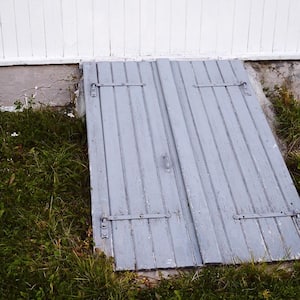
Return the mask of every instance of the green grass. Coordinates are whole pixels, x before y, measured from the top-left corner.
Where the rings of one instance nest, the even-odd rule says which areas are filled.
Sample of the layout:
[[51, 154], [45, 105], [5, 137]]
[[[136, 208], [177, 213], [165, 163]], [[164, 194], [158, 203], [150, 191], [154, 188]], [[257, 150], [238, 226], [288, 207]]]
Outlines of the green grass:
[[300, 192], [300, 103], [288, 89], [284, 86], [280, 87], [276, 86], [272, 91], [268, 91], [267, 94], [273, 105], [275, 113], [276, 119], [276, 130], [278, 135], [285, 144], [287, 149], [287, 151], [285, 159], [293, 179], [299, 194]]
[[90, 216], [89, 179], [86, 139], [86, 130], [83, 122], [75, 118], [70, 118], [61, 112], [46, 109], [38, 111], [28, 109], [23, 112], [13, 113], [0, 112], [0, 275], [0, 299], [178, 299], [300, 299], [300, 262], [291, 263], [288, 268], [278, 264], [270, 266], [263, 264], [248, 264], [236, 266], [207, 267], [197, 271], [183, 272], [168, 279], [162, 279], [155, 283], [132, 272], [113, 273], [112, 261], [99, 254], [92, 254], [92, 233]]

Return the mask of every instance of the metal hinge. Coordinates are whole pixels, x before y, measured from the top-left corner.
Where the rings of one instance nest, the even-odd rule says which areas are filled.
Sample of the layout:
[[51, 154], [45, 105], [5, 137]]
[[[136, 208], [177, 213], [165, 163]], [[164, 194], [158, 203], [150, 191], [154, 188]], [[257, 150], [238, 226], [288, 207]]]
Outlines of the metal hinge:
[[108, 238], [108, 222], [111, 221], [122, 221], [137, 220], [154, 219], [169, 218], [172, 216], [169, 214], [140, 214], [138, 215], [125, 215], [105, 216], [101, 218], [101, 238], [104, 239]]
[[242, 87], [245, 94], [249, 96], [251, 95], [251, 93], [248, 87], [248, 86], [247, 82], [243, 81], [239, 81], [241, 82], [225, 83], [218, 83], [204, 84], [200, 84], [194, 85], [192, 86], [196, 88], [213, 87], [226, 87], [235, 86]]
[[105, 84], [97, 83], [92, 83], [90, 89], [90, 93], [91, 97], [96, 97], [96, 93], [97, 87], [122, 87], [139, 86], [145, 86], [145, 84], [143, 83], [109, 83]]
[[297, 219], [297, 220], [300, 219], [300, 213], [299, 211], [289, 212], [284, 212], [280, 211], [282, 212], [268, 213], [257, 213], [243, 214], [233, 215], [233, 219], [237, 220], [254, 219], [266, 218], [285, 217], [293, 217]]

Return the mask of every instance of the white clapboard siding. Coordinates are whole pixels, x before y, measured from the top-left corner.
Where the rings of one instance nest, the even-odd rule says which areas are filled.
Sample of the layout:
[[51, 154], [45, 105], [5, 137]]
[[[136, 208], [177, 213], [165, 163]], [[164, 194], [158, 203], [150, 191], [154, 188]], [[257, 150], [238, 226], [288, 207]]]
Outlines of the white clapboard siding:
[[213, 59], [220, 58], [269, 59], [300, 59], [300, 0], [159, 0], [0, 0], [0, 65], [30, 63], [75, 62], [100, 59], [173, 57]]

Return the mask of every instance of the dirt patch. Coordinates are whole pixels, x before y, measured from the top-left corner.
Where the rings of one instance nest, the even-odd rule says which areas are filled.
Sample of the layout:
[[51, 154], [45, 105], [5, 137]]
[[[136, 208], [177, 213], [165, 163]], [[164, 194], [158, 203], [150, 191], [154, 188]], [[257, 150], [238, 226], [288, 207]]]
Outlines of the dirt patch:
[[275, 117], [272, 104], [266, 96], [265, 97], [264, 89], [268, 89], [270, 90], [274, 89], [274, 86], [281, 86], [285, 85], [289, 91], [293, 93], [297, 99], [300, 99], [300, 61], [262, 61], [260, 62], [246, 62], [244, 64], [249, 76], [249, 78], [264, 112], [275, 137], [279, 147], [282, 153], [286, 153], [286, 147], [282, 141], [277, 137], [274, 125], [275, 125]]

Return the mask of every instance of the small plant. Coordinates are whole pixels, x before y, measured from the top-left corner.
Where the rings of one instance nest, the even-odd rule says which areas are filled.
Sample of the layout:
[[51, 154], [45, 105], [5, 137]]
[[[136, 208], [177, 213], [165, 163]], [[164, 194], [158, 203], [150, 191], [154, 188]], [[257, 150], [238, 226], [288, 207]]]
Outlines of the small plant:
[[276, 119], [276, 130], [278, 135], [286, 145], [287, 149], [287, 152], [285, 156], [286, 162], [291, 174], [298, 192], [300, 192], [300, 104], [299, 100], [295, 99], [294, 95], [284, 86], [280, 87], [276, 86], [273, 90], [268, 90], [266, 94], [270, 99], [273, 105], [275, 113]]

